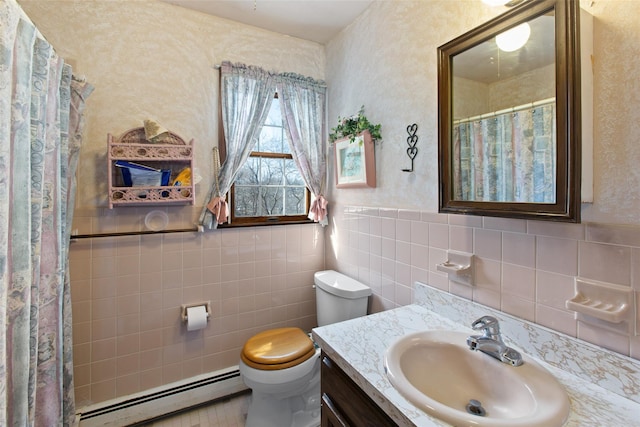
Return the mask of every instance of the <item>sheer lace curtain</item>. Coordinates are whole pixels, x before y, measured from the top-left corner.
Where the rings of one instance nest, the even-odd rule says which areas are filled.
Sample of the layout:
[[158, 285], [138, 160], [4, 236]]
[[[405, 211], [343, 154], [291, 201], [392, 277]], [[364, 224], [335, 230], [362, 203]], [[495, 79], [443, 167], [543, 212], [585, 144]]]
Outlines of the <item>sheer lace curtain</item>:
[[215, 228], [219, 225], [227, 221], [227, 212], [228, 206], [226, 196], [239, 170], [246, 161], [256, 143], [263, 125], [267, 117], [276, 88], [275, 76], [258, 67], [224, 62], [221, 66], [221, 85], [222, 119], [226, 144], [226, 157], [217, 176], [206, 200], [206, 204], [200, 216], [199, 223], [209, 229]]
[[326, 85], [322, 82], [294, 74], [281, 74], [278, 79], [278, 92], [281, 103], [281, 107], [292, 155], [306, 185], [312, 191], [312, 201], [309, 212], [309, 218], [323, 225], [327, 225], [327, 207], [328, 203], [324, 196], [326, 189], [326, 130], [325, 117]]
[[70, 284], [68, 274], [68, 255], [75, 189], [75, 173], [82, 136], [84, 104], [93, 89], [88, 83], [73, 78], [72, 71], [41, 36], [14, 0], [0, 0], [0, 133], [0, 265], [0, 327], [3, 333], [0, 343], [0, 425], [41, 426], [73, 425], [75, 416], [73, 377]]

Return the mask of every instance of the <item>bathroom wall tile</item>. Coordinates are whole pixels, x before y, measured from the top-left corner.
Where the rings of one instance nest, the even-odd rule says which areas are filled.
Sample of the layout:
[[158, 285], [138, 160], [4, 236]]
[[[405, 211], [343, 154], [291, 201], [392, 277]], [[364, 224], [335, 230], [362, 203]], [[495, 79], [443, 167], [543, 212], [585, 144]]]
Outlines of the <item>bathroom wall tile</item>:
[[469, 253], [473, 253], [473, 228], [469, 227], [457, 226], [449, 226], [449, 248], [455, 250]]
[[92, 343], [88, 343], [84, 344], [74, 344], [73, 349], [74, 364], [83, 365], [92, 363], [91, 356], [93, 347]]
[[[631, 248], [631, 279], [632, 287], [640, 294], [640, 248]], [[640, 327], [638, 331], [640, 334]], [[640, 314], [640, 309], [638, 311]]]
[[541, 325], [566, 334], [573, 337], [577, 336], [577, 322], [574, 315], [566, 311], [561, 310], [548, 306], [537, 304], [536, 307], [536, 323]]
[[184, 377], [182, 367], [183, 369], [183, 364], [180, 362], [176, 363], [163, 365], [162, 371], [162, 375], [163, 383], [165, 384], [173, 382], [178, 381]]
[[427, 246], [420, 245], [416, 244], [410, 244], [410, 264], [415, 267], [425, 270], [429, 270], [429, 250]]
[[140, 367], [140, 357], [139, 353], [136, 353], [116, 358], [116, 372], [118, 377], [138, 372]]
[[447, 275], [439, 272], [433, 271], [436, 269], [429, 271], [429, 279], [428, 284], [442, 290], [448, 291], [449, 287], [449, 283]]
[[373, 216], [369, 218], [369, 232], [371, 236], [377, 236], [377, 237], [381, 236], [382, 223], [382, 219], [381, 218], [376, 216]]
[[447, 214], [441, 214], [430, 212], [421, 211], [421, 221], [431, 223], [439, 223], [444, 224], [448, 223], [449, 217]]
[[527, 221], [527, 230], [528, 234], [541, 235], [562, 238], [566, 238], [578, 240], [584, 239], [585, 235], [585, 224], [572, 224], [555, 222], [541, 221]]
[[379, 215], [380, 217], [393, 218], [398, 218], [398, 209], [390, 208], [379, 208]]
[[201, 250], [194, 250], [192, 251], [184, 251], [182, 255], [182, 267], [186, 269], [190, 269], [201, 268], [203, 264], [202, 263], [202, 254]]
[[179, 252], [174, 251], [170, 252], [163, 252], [161, 256], [161, 263], [160, 267], [162, 271], [178, 270], [182, 269], [182, 256]]
[[491, 217], [483, 217], [483, 228], [488, 229], [504, 231], [522, 233], [526, 233], [527, 229], [527, 223], [525, 220], [505, 218]]
[[395, 260], [396, 254], [396, 242], [394, 239], [382, 238], [381, 241], [381, 257], [388, 259]]
[[153, 388], [158, 387], [164, 384], [162, 376], [162, 367], [157, 368], [145, 370], [140, 372], [139, 376], [140, 390], [147, 390]]
[[534, 269], [506, 263], [502, 263], [502, 292], [532, 302], [535, 300], [536, 281], [536, 274]]
[[419, 221], [411, 221], [411, 243], [414, 243], [426, 246], [428, 246], [429, 242], [429, 226], [427, 223]]
[[622, 354], [625, 355], [629, 355], [630, 348], [629, 343], [629, 338], [626, 336], [579, 321], [578, 324], [577, 338], [581, 339]]
[[396, 222], [396, 237], [395, 237], [397, 241], [406, 242], [411, 242], [411, 221], [398, 219]]
[[356, 231], [360, 233], [367, 233], [367, 235], [370, 231], [370, 217], [365, 215], [358, 215], [356, 218], [356, 226], [354, 227], [354, 231]]
[[547, 237], [538, 236], [537, 241], [536, 255], [537, 257], [537, 269], [566, 275], [575, 276], [578, 272], [578, 245], [576, 240]]
[[401, 306], [411, 304], [411, 288], [407, 286], [399, 284], [396, 284], [395, 289], [395, 300], [397, 304]]
[[92, 320], [98, 320], [116, 316], [117, 312], [116, 301], [114, 297], [95, 300], [93, 300], [91, 306], [91, 316]]
[[631, 285], [631, 248], [624, 246], [595, 243], [581, 241], [579, 245], [579, 274], [581, 277], [622, 285]]
[[91, 248], [92, 254], [92, 258], [113, 257], [117, 256], [117, 249], [116, 240], [113, 238], [103, 238], [99, 239], [93, 239]]
[[91, 384], [91, 400], [94, 402], [101, 402], [112, 399], [116, 397], [116, 384], [115, 379], [111, 379], [106, 381], [94, 383]]
[[73, 320], [74, 324], [77, 323], [89, 322], [92, 318], [92, 311], [93, 301], [83, 301], [79, 302], [73, 302], [72, 305]]
[[436, 248], [447, 249], [449, 248], [449, 229], [448, 225], [444, 224], [433, 224], [433, 223], [429, 225], [429, 245]]
[[138, 354], [140, 351], [140, 333], [134, 333], [136, 334], [123, 335], [116, 337], [116, 356], [119, 357], [132, 354]]
[[391, 239], [396, 239], [396, 220], [392, 218], [381, 218], [381, 229], [380, 233], [381, 237]]
[[500, 261], [502, 258], [502, 233], [498, 231], [477, 228], [473, 230], [474, 235], [473, 236], [474, 247], [472, 252], [479, 257]]
[[591, 223], [586, 225], [586, 238], [585, 240], [594, 242], [615, 244], [619, 245], [640, 247], [640, 228], [626, 225], [601, 224]]
[[163, 343], [163, 336], [162, 329], [155, 328], [151, 330], [143, 330], [140, 334], [140, 349], [142, 354], [148, 351], [153, 351], [154, 354], [162, 354], [157, 350], [162, 347]]
[[140, 236], [122, 236], [115, 241], [116, 245], [116, 252], [117, 256], [122, 256], [137, 257], [140, 253]]
[[91, 279], [91, 263], [86, 261], [90, 259], [89, 255], [86, 257], [79, 257], [75, 259], [75, 262], [71, 262], [69, 270], [70, 274], [74, 281], [87, 280]]
[[145, 273], [140, 274], [139, 283], [140, 281], [140, 293], [162, 291], [162, 272], [156, 271], [155, 272]]
[[73, 341], [74, 345], [79, 344], [85, 344], [90, 342], [92, 338], [92, 331], [91, 333], [92, 322], [76, 322], [74, 319], [73, 328]]
[[411, 246], [409, 243], [401, 241], [396, 241], [396, 248], [395, 259], [399, 262], [405, 264], [411, 264]]
[[80, 387], [89, 385], [91, 381], [91, 377], [90, 370], [91, 366], [89, 364], [81, 365], [74, 364], [74, 369], [73, 374], [74, 384], [76, 387]]
[[401, 263], [396, 261], [395, 270], [395, 283], [411, 288], [411, 269], [410, 265]]
[[467, 285], [457, 283], [449, 280], [449, 291], [450, 293], [469, 300], [472, 300], [473, 296], [473, 288]]
[[558, 310], [567, 311], [565, 307], [566, 300], [573, 298], [575, 294], [575, 281], [574, 277], [548, 272], [538, 270], [536, 274], [536, 300], [538, 304], [554, 308]]
[[182, 269], [178, 270], [170, 270], [162, 272], [162, 290], [178, 289], [182, 287], [183, 285]]
[[115, 287], [116, 289], [116, 295], [119, 296], [136, 295], [140, 293], [140, 274], [131, 274], [133, 275], [119, 276], [116, 279]]
[[418, 282], [425, 283], [429, 283], [429, 273], [428, 269], [424, 269], [413, 266], [411, 268], [411, 280], [412, 286], [416, 281]]
[[140, 315], [137, 311], [136, 313], [125, 315], [119, 315], [116, 321], [116, 328], [118, 336], [126, 335], [140, 332]]
[[107, 317], [109, 318], [93, 320], [90, 324], [91, 326], [91, 339], [96, 340], [102, 340], [110, 338], [114, 338], [116, 335], [116, 317]]
[[[117, 293], [117, 285], [118, 279], [114, 276], [109, 277], [101, 278], [95, 278], [91, 280], [91, 294], [93, 300], [107, 298], [111, 297], [115, 297]], [[73, 295], [74, 301], [80, 301], [75, 299], [75, 295]]]
[[140, 379], [138, 373], [133, 373], [133, 374], [122, 376], [116, 378], [116, 395], [123, 396], [139, 392], [140, 390]]
[[182, 296], [182, 302], [187, 304], [204, 301], [202, 289], [203, 289], [201, 285], [197, 285], [199, 286], [184, 287], [182, 291], [183, 295]]
[[[447, 251], [443, 249], [436, 248], [430, 245], [429, 250], [429, 271], [437, 271], [437, 264], [441, 264], [447, 260]], [[445, 274], [446, 278], [446, 273], [438, 273], [441, 274]]]
[[94, 363], [98, 361], [115, 358], [116, 354], [116, 338], [109, 338], [111, 339], [100, 340], [96, 340], [92, 341], [91, 346], [91, 362]]
[[238, 229], [224, 229], [217, 231], [220, 233], [221, 243], [221, 247], [237, 247], [239, 244], [239, 233]]
[[183, 237], [181, 233], [177, 233], [173, 234], [166, 234], [162, 235], [162, 253], [177, 252], [182, 252], [183, 248]]
[[91, 275], [92, 279], [98, 278], [113, 277], [116, 271], [116, 261], [115, 257], [98, 257], [92, 258], [91, 267]]
[[529, 321], [535, 321], [535, 304], [531, 301], [525, 300], [518, 297], [502, 293], [502, 301], [501, 310], [507, 313]]
[[500, 292], [489, 288], [477, 287], [473, 289], [473, 301], [496, 309], [500, 309], [501, 297]]
[[460, 215], [456, 215], [452, 214], [448, 216], [449, 224], [452, 225], [471, 227], [482, 227], [483, 225], [482, 217], [478, 216]]
[[475, 258], [474, 263], [475, 273], [474, 277], [475, 281], [475, 286], [496, 292], [500, 292], [503, 279], [502, 276], [501, 265], [498, 261], [480, 258]]
[[420, 211], [415, 210], [399, 209], [398, 212], [398, 218], [401, 219], [406, 220], [419, 221], [421, 217], [421, 215]]
[[519, 265], [532, 268], [536, 267], [536, 240], [534, 236], [528, 235], [521, 233], [512, 233], [506, 232], [502, 234], [502, 258], [503, 262]]

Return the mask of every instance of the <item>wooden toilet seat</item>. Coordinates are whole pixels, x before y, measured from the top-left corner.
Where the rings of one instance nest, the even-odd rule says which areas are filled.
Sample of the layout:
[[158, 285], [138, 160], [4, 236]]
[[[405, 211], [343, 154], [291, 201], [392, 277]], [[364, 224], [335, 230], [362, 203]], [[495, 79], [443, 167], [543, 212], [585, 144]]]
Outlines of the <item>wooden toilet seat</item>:
[[313, 342], [300, 328], [294, 327], [287, 327], [267, 330], [259, 333], [250, 338], [245, 344], [242, 351], [241, 356], [242, 361], [251, 368], [262, 370], [276, 370], [289, 368], [297, 365], [309, 359], [315, 354], [315, 350]]

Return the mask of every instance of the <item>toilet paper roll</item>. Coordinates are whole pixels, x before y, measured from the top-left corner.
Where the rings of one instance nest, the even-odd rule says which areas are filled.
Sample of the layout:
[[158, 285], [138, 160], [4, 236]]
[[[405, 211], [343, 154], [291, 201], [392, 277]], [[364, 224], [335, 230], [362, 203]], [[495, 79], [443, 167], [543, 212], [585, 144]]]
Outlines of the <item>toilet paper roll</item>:
[[196, 306], [194, 307], [188, 307], [186, 311], [187, 311], [187, 331], [193, 331], [203, 329], [207, 326], [207, 312], [205, 306]]

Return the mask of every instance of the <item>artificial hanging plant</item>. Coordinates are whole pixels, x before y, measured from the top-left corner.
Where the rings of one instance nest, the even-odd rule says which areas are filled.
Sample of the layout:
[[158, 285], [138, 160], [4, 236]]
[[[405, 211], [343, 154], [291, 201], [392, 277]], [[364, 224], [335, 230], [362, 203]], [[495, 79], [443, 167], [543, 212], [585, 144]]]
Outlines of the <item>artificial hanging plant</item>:
[[332, 129], [329, 138], [332, 143], [339, 139], [345, 138], [349, 138], [351, 143], [353, 143], [358, 135], [366, 130], [368, 130], [374, 143], [382, 138], [380, 131], [381, 125], [379, 124], [374, 125], [368, 120], [364, 114], [364, 106], [362, 106], [357, 115], [343, 118], [338, 117], [338, 125]]

